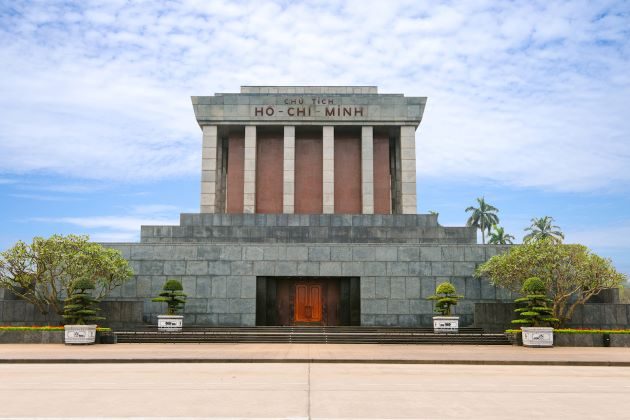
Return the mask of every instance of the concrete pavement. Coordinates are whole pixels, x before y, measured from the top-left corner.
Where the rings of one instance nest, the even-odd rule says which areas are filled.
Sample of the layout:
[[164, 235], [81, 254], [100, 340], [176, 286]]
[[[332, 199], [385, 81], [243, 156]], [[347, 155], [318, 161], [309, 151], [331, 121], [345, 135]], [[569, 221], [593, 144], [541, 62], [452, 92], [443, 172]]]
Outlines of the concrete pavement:
[[630, 366], [630, 348], [620, 348], [557, 347], [546, 349], [536, 349], [513, 346], [430, 345], [328, 344], [129, 344], [78, 346], [55, 344], [0, 344], [0, 364], [9, 363], [209, 363], [305, 363], [422, 364], [471, 364], [506, 365]]
[[388, 364], [317, 364], [310, 363], [274, 364], [215, 363], [208, 364], [129, 364], [0, 364], [0, 417], [67, 417], [252, 418], [365, 418], [462, 419], [627, 419], [630, 412], [630, 368], [624, 367], [410, 365]]

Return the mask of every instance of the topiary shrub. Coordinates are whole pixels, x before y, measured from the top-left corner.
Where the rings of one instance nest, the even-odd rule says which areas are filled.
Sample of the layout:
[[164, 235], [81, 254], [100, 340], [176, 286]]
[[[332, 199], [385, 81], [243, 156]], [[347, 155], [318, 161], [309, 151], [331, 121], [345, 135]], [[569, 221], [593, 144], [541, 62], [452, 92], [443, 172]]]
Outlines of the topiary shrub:
[[437, 286], [435, 294], [427, 298], [427, 300], [435, 301], [435, 312], [443, 316], [450, 316], [452, 312], [451, 307], [457, 305], [459, 299], [464, 296], [457, 295], [455, 286], [449, 282], [443, 282]]
[[99, 301], [92, 296], [91, 292], [95, 287], [94, 282], [87, 279], [80, 279], [73, 282], [71, 295], [64, 301], [64, 308], [63, 317], [68, 325], [85, 325], [89, 322], [93, 322], [106, 319], [97, 315], [95, 314], [100, 310], [97, 306]]
[[527, 279], [524, 283], [521, 292], [526, 296], [515, 299], [515, 303], [520, 307], [514, 310], [520, 318], [512, 321], [513, 324], [517, 324], [528, 327], [528, 326], [537, 327], [549, 326], [560, 321], [556, 318], [552, 317], [553, 309], [548, 306], [552, 300], [546, 296], [546, 289], [543, 281], [537, 277], [532, 277]]
[[168, 279], [163, 286], [163, 290], [159, 293], [159, 297], [153, 298], [152, 302], [163, 302], [167, 303], [167, 315], [177, 315], [178, 313], [183, 307], [186, 301], [186, 295], [183, 291], [182, 285], [180, 281], [175, 279]]

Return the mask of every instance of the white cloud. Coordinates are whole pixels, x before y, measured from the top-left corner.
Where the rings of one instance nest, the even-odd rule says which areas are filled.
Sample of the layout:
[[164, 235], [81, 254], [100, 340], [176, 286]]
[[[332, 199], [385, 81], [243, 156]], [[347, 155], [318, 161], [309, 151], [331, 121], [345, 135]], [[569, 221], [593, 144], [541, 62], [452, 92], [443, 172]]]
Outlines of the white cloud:
[[30, 222], [49, 223], [57, 225], [70, 225], [75, 229], [79, 229], [81, 234], [89, 234], [91, 239], [98, 242], [134, 242], [139, 239], [140, 227], [144, 225], [179, 225], [179, 214], [182, 209], [175, 206], [160, 204], [149, 204], [123, 209], [125, 214], [117, 215], [95, 216], [38, 217], [29, 219]]
[[627, 253], [630, 248], [630, 224], [625, 224], [618, 226], [604, 226], [593, 229], [583, 229], [567, 231], [565, 237], [567, 243], [581, 243], [591, 247], [614, 248], [625, 248]]
[[94, 232], [90, 234], [90, 240], [96, 242], [106, 243], [119, 242], [125, 243], [132, 242], [137, 242], [140, 236], [139, 232], [128, 232]]
[[175, 218], [168, 219], [160, 217], [142, 217], [120, 216], [96, 216], [92, 217], [89, 216], [85, 217], [70, 217], [48, 218], [33, 218], [32, 221], [43, 222], [48, 222], [73, 225], [85, 229], [110, 229], [116, 231], [123, 231], [138, 232], [141, 225], [175, 225], [179, 224], [179, 220]]
[[421, 176], [484, 178], [512, 185], [574, 191], [627, 187], [630, 180], [630, 119], [626, 118], [630, 88], [627, 2], [514, 2], [497, 4], [483, 0], [440, 4], [414, 1], [286, 2], [232, 2], [216, 0], [164, 3], [132, 3], [117, 1], [30, 4], [12, 3], [0, 7], [0, 73], [2, 119], [0, 123], [0, 173], [51, 172], [84, 179], [143, 180], [199, 173], [200, 131], [194, 119], [189, 96], [237, 90], [240, 84], [377, 84], [383, 91], [430, 97], [418, 135], [418, 169]]

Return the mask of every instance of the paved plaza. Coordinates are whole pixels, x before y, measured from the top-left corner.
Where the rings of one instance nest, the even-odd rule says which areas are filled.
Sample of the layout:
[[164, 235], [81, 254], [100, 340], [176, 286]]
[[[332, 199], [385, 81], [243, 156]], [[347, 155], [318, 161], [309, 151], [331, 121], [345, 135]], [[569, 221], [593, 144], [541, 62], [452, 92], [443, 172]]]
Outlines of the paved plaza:
[[306, 418], [527, 419], [537, 418], [556, 419], [623, 419], [630, 413], [630, 350], [623, 348], [589, 348], [559, 347], [547, 349], [531, 349], [513, 346], [365, 345], [271, 344], [127, 344], [85, 346], [7, 344], [0, 346], [0, 417], [39, 417], [58, 418], [77, 417]]
[[299, 363], [229, 363], [173, 364], [0, 364], [0, 417], [162, 417], [225, 418], [376, 418], [455, 419], [618, 419], [627, 418], [630, 411], [630, 367], [427, 365]]

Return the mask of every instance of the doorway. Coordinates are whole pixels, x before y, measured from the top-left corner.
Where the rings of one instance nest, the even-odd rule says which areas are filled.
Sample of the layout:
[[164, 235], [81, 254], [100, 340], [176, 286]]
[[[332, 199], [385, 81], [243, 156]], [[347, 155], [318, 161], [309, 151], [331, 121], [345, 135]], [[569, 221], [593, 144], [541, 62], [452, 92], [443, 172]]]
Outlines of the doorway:
[[322, 283], [309, 283], [299, 282], [295, 284], [294, 313], [294, 324], [305, 324], [320, 325], [322, 321]]
[[360, 325], [360, 314], [359, 277], [257, 277], [256, 311], [256, 325], [263, 326], [293, 326], [297, 325], [328, 326], [343, 326]]

